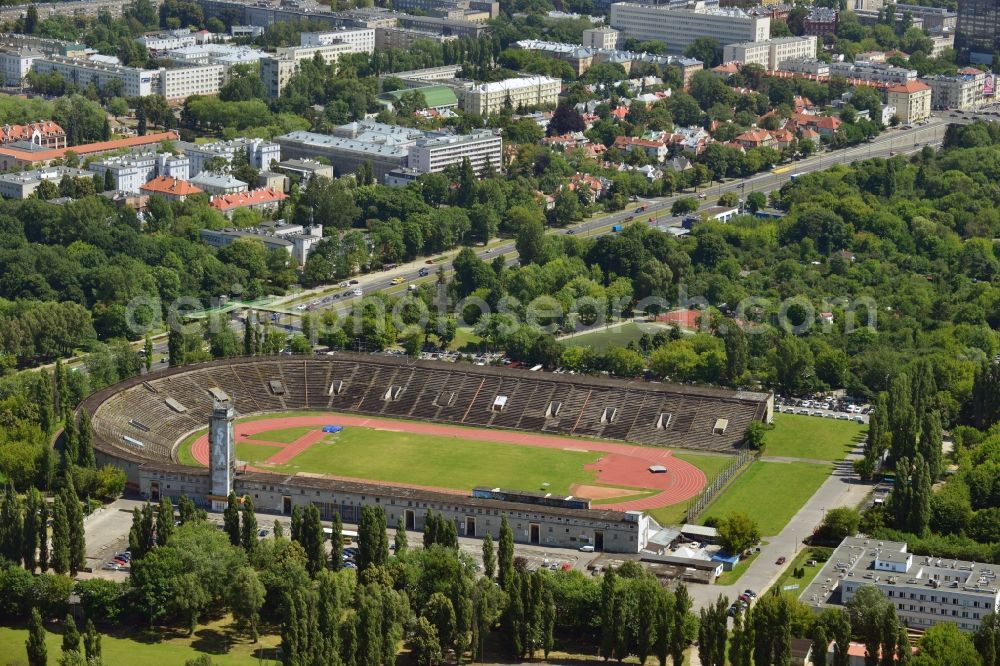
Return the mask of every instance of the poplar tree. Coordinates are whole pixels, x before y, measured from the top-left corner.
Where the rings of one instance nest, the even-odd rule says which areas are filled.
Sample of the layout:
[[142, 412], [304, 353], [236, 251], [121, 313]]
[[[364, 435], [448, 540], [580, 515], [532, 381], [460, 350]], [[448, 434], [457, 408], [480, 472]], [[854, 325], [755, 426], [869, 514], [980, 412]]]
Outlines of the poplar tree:
[[501, 589], [507, 590], [507, 585], [514, 572], [514, 542], [513, 533], [508, 523], [506, 515], [502, 515], [499, 538], [497, 559], [499, 582]]
[[251, 498], [247, 497], [244, 501], [242, 516], [241, 532], [240, 533], [241, 537], [240, 541], [243, 548], [248, 555], [253, 554], [258, 546], [258, 525], [255, 513], [255, 508]]
[[406, 551], [408, 547], [408, 540], [404, 522], [402, 517], [398, 519], [394, 536], [394, 551], [396, 555], [400, 555]]
[[67, 573], [70, 567], [70, 533], [65, 506], [61, 496], [57, 496], [53, 501], [52, 522], [52, 536], [51, 567], [54, 572], [61, 575]]
[[482, 558], [485, 577], [492, 581], [495, 578], [496, 570], [496, 555], [493, 540], [491, 535], [488, 532], [484, 537], [482, 543]]
[[83, 637], [86, 660], [90, 663], [100, 664], [102, 660], [102, 656], [101, 635], [97, 632], [92, 620], [88, 618], [85, 628], [85, 632]]
[[155, 543], [154, 519], [152, 507], [147, 501], [142, 508], [138, 507], [134, 508], [132, 525], [129, 534], [129, 550], [133, 561], [141, 560], [153, 547]]
[[67, 614], [64, 623], [64, 628], [62, 638], [62, 653], [73, 652], [80, 653], [80, 647], [81, 637], [74, 620], [72, 614]]
[[332, 522], [331, 537], [331, 545], [330, 568], [333, 571], [339, 571], [343, 566], [343, 535], [342, 522], [339, 513], [336, 513]]
[[386, 519], [384, 511], [380, 505], [369, 505], [362, 508], [358, 532], [359, 545], [357, 559], [358, 572], [362, 574], [367, 567], [385, 565], [388, 560], [388, 543]]
[[78, 436], [75, 418], [71, 411], [67, 411], [63, 420], [64, 426], [62, 438], [63, 452], [65, 458], [70, 465], [76, 464], [79, 458]]
[[235, 546], [240, 546], [240, 526], [239, 503], [234, 491], [230, 491], [227, 500], [227, 505], [223, 513], [223, 520], [224, 530], [228, 536], [231, 544]]
[[939, 479], [943, 471], [942, 454], [942, 426], [940, 416], [937, 411], [927, 411], [922, 416], [918, 450], [928, 464], [928, 470], [932, 480]]
[[78, 429], [78, 450], [77, 465], [93, 470], [96, 466], [96, 460], [93, 445], [93, 436], [91, 420], [89, 415], [85, 409], [81, 409], [80, 413]]
[[85, 565], [86, 555], [85, 534], [83, 520], [83, 511], [71, 477], [68, 477], [62, 491], [65, 511], [67, 520], [69, 535], [69, 572], [74, 577]]
[[169, 498], [163, 497], [160, 502], [158, 509], [156, 520], [156, 545], [162, 546], [167, 544], [174, 531], [174, 514], [172, 502]]
[[47, 533], [47, 527], [50, 513], [48, 503], [41, 499], [39, 508], [38, 519], [38, 539], [39, 543], [38, 556], [38, 567], [40, 571], [45, 572], [49, 566], [49, 541]]
[[292, 541], [302, 543], [302, 533], [303, 513], [300, 506], [294, 506], [291, 513], [290, 528], [290, 537]]
[[309, 504], [305, 511], [301, 530], [302, 534], [301, 543], [307, 555], [307, 569], [311, 577], [315, 577], [319, 572], [326, 567], [323, 532], [318, 508], [313, 504]]
[[37, 488], [30, 488], [27, 493], [23, 518], [22, 543], [22, 552], [21, 557], [27, 570], [33, 572], [38, 562], [38, 551], [40, 539], [46, 538], [47, 527], [46, 523], [40, 523], [41, 505], [45, 502]]
[[685, 585], [679, 584], [674, 595], [674, 626], [671, 639], [670, 653], [675, 666], [683, 666], [684, 653], [692, 638], [688, 635], [687, 618], [691, 610], [693, 603]]
[[23, 546], [23, 509], [20, 499], [12, 486], [8, 485], [4, 493], [0, 507], [0, 556], [17, 565], [22, 562]]
[[29, 666], [47, 666], [47, 650], [45, 640], [46, 636], [40, 613], [37, 608], [32, 608], [28, 628], [28, 636], [26, 643], [27, 658]]
[[34, 398], [39, 411], [39, 425], [43, 432], [47, 434], [52, 432], [55, 422], [55, 411], [54, 394], [52, 380], [50, 373], [43, 368], [39, 373], [38, 380], [35, 385]]

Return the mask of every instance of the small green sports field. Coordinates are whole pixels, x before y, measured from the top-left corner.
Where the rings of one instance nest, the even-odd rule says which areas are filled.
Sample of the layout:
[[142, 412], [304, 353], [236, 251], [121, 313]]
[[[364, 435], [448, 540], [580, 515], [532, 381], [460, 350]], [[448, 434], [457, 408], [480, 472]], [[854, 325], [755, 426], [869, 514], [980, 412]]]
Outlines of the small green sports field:
[[774, 413], [773, 428], [767, 431], [765, 438], [765, 455], [772, 457], [787, 457], [813, 460], [832, 461], [844, 459], [855, 443], [867, 430], [867, 426], [857, 422], [783, 413]]

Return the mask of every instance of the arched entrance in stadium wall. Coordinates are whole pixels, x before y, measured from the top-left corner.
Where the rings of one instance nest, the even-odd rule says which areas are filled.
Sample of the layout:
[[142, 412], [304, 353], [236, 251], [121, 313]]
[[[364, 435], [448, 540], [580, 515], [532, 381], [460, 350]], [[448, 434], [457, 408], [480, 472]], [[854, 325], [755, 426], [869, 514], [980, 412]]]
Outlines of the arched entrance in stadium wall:
[[536, 523], [531, 523], [529, 526], [529, 542], [532, 544], [540, 544], [540, 525]]
[[282, 515], [290, 515], [292, 512], [292, 498], [289, 496], [282, 496]]
[[153, 481], [150, 484], [150, 502], [158, 502], [160, 499], [160, 489], [159, 482]]
[[405, 529], [408, 531], [415, 531], [415, 516], [414, 511], [410, 509], [406, 509], [404, 512], [404, 517]]
[[465, 516], [465, 536], [474, 537], [476, 536], [476, 522], [475, 517], [471, 516]]
[[604, 549], [604, 535], [603, 531], [595, 531], [594, 542], [594, 547], [595, 551], [602, 552]]

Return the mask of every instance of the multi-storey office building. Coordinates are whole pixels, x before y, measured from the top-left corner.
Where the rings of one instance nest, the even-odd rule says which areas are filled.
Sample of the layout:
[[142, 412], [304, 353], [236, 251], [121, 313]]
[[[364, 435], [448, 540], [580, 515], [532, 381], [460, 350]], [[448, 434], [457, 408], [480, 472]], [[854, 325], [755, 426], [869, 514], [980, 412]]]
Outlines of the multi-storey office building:
[[630, 2], [619, 2], [611, 5], [610, 16], [610, 26], [620, 32], [623, 38], [632, 38], [640, 41], [655, 40], [665, 43], [668, 53], [683, 54], [687, 47], [699, 37], [710, 37], [722, 44], [767, 40], [770, 36], [770, 18], [750, 15], [738, 8], [723, 8], [699, 0], [694, 2], [653, 5]]

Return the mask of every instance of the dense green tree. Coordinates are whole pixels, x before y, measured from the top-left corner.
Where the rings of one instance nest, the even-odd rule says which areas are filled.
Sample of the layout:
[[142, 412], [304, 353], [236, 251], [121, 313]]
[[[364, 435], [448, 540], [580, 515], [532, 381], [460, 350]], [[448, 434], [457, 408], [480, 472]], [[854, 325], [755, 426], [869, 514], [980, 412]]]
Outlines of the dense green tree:
[[318, 506], [310, 503], [305, 510], [302, 522], [300, 542], [307, 556], [307, 570], [313, 578], [321, 571], [326, 568], [326, 557], [324, 545], [324, 536]]
[[166, 544], [173, 532], [175, 519], [172, 503], [168, 497], [163, 497], [160, 502], [157, 513], [155, 526], [156, 538], [156, 545], [161, 546]]
[[363, 573], [370, 566], [383, 566], [387, 563], [389, 553], [386, 518], [383, 508], [377, 505], [369, 505], [362, 508], [358, 531], [358, 543], [357, 564], [359, 573]]
[[28, 625], [28, 637], [26, 642], [27, 658], [29, 666], [46, 666], [47, 662], [47, 650], [45, 640], [46, 636], [41, 616], [37, 608], [32, 608]]
[[514, 542], [513, 533], [509, 525], [506, 514], [502, 514], [498, 545], [497, 560], [498, 579], [501, 589], [507, 591], [507, 587], [514, 573]]
[[493, 580], [496, 574], [497, 560], [493, 540], [491, 535], [488, 532], [484, 537], [482, 542], [481, 551], [484, 575], [488, 579]]
[[254, 552], [258, 544], [258, 525], [255, 513], [255, 508], [252, 499], [248, 497], [243, 502], [240, 532], [240, 544], [246, 552], [250, 555]]
[[331, 527], [331, 544], [330, 569], [334, 571], [339, 571], [343, 566], [343, 535], [342, 522], [338, 511], [334, 516]]

